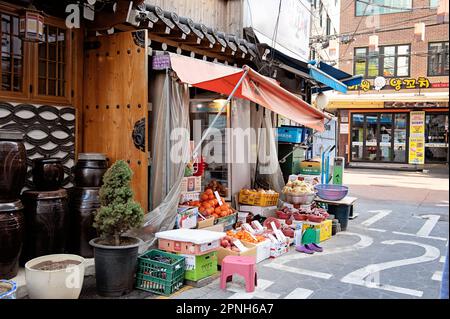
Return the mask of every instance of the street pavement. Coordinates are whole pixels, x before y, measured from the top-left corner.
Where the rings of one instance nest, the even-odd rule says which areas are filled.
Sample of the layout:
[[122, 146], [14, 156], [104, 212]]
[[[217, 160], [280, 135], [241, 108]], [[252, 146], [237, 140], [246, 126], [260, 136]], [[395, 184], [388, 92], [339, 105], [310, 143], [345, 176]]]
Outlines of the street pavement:
[[267, 260], [257, 265], [258, 286], [254, 293], [246, 293], [243, 280], [238, 277], [228, 284], [226, 292], [219, 289], [219, 279], [202, 288], [191, 288], [171, 297], [182, 299], [197, 298], [220, 299], [249, 298], [340, 299], [371, 299], [438, 298], [445, 255], [448, 249], [449, 221], [448, 169], [433, 171], [429, 173], [352, 169], [345, 172], [344, 183], [350, 187], [349, 195], [357, 197], [356, 211], [360, 215], [355, 219], [350, 221], [347, 231], [339, 233], [327, 241], [323, 242], [324, 252], [309, 256], [292, 250], [279, 258]]
[[[344, 182], [350, 189], [349, 195], [358, 197], [354, 211], [360, 215], [355, 219], [350, 221], [347, 231], [339, 233], [323, 243], [324, 252], [307, 255], [297, 252], [292, 247], [290, 252], [278, 258], [264, 261], [257, 265], [258, 285], [254, 293], [246, 293], [243, 280], [236, 275], [225, 291], [220, 289], [218, 278], [203, 288], [186, 287], [169, 298], [179, 299], [264, 299], [268, 298], [313, 299], [391, 299], [420, 298], [429, 299], [438, 298], [445, 255], [448, 249], [449, 223], [449, 199], [448, 168], [428, 171], [428, 173], [416, 172], [360, 169], [349, 169], [345, 171]], [[95, 293], [95, 278], [87, 276], [81, 298], [99, 298]], [[167, 298], [136, 290], [123, 298]]]

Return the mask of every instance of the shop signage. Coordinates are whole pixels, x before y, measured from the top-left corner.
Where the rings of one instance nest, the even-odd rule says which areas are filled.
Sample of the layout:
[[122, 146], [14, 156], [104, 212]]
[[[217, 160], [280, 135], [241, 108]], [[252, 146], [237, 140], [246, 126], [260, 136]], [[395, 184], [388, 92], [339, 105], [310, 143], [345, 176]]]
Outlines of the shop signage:
[[368, 80], [363, 80], [360, 85], [350, 86], [349, 85], [348, 90], [361, 90], [365, 92], [372, 90], [392, 90], [399, 91], [407, 89], [417, 89], [440, 88], [448, 88], [450, 83], [432, 83], [428, 78], [424, 77], [419, 77], [417, 78], [394, 78], [386, 79], [386, 84], [381, 86], [379, 82], [380, 82], [378, 77], [378, 81], [374, 85]]
[[415, 137], [419, 136], [423, 136], [425, 131], [425, 112], [423, 111], [412, 111], [414, 112], [410, 112], [410, 135]]
[[341, 123], [340, 126], [340, 134], [348, 134], [349, 126], [349, 124], [347, 123]]
[[424, 164], [425, 150], [425, 111], [411, 111], [410, 114], [410, 127], [409, 150], [409, 164]]
[[425, 148], [424, 137], [410, 137], [409, 142], [409, 164], [424, 164], [424, 158]]
[[384, 103], [384, 107], [387, 108], [423, 108], [432, 107], [434, 108], [439, 107], [443, 107], [447, 108], [448, 106], [448, 102], [414, 102], [394, 101], [385, 101]]

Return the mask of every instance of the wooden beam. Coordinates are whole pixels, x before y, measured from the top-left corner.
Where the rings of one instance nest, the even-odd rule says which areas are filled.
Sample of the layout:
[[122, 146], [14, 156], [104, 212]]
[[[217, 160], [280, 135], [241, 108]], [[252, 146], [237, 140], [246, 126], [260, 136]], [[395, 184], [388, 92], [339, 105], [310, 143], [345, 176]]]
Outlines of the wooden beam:
[[126, 22], [128, 17], [133, 9], [132, 10], [133, 5], [133, 1], [127, 0], [119, 0], [117, 3], [116, 11], [108, 11], [110, 12], [103, 11], [96, 13], [95, 20], [92, 22], [86, 22], [87, 28], [94, 31], [108, 30], [117, 25]]
[[156, 42], [165, 43], [171, 47], [180, 48], [184, 51], [189, 51], [202, 56], [205, 56], [213, 58], [217, 58], [218, 60], [227, 61], [232, 64], [235, 63], [233, 59], [227, 56], [225, 56], [208, 51], [200, 49], [197, 47], [190, 46], [182, 43], [179, 43], [175, 41], [156, 35], [149, 33], [148, 32], [148, 36], [151, 40]]

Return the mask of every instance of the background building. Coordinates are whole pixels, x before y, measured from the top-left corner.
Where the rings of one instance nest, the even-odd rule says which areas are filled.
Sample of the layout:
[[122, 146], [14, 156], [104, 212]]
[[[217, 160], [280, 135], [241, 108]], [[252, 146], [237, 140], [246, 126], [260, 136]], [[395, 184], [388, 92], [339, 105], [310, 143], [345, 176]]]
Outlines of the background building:
[[438, 21], [437, 12], [438, 0], [376, 1], [345, 0], [341, 2], [339, 68], [351, 74], [364, 74], [364, 79], [360, 86], [350, 88], [347, 95], [334, 95], [330, 98], [329, 109], [339, 116], [339, 155], [344, 156], [351, 165], [382, 165], [405, 166], [438, 163], [448, 163], [448, 105], [449, 45], [448, 22]]

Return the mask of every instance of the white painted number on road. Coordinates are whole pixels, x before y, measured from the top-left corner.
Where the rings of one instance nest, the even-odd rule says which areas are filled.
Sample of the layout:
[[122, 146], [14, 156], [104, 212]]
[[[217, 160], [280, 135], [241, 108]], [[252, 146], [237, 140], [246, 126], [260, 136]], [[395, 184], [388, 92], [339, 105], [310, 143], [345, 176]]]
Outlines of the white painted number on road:
[[429, 236], [433, 229], [437, 223], [439, 221], [440, 217], [439, 215], [422, 215], [421, 217], [425, 219], [427, 219], [425, 223], [422, 227], [417, 233], [417, 236]]
[[[440, 251], [435, 247], [417, 242], [397, 240], [382, 241], [382, 244], [392, 245], [401, 244], [406, 244], [419, 246], [425, 249], [425, 253], [421, 256], [413, 258], [397, 260], [376, 264], [372, 264], [352, 272], [341, 279], [341, 282], [374, 288], [418, 297], [422, 297], [423, 293], [422, 291], [406, 288], [390, 285], [381, 284], [379, 280], [381, 270], [383, 270], [432, 261], [440, 257]], [[375, 283], [373, 280], [375, 277]]]

